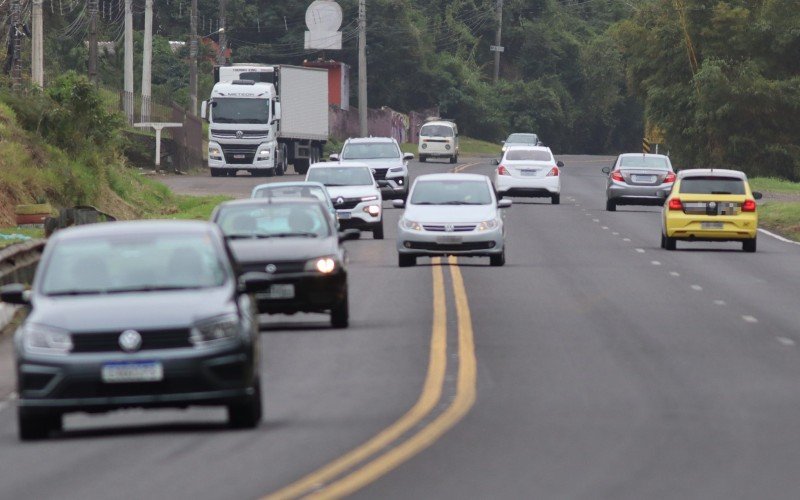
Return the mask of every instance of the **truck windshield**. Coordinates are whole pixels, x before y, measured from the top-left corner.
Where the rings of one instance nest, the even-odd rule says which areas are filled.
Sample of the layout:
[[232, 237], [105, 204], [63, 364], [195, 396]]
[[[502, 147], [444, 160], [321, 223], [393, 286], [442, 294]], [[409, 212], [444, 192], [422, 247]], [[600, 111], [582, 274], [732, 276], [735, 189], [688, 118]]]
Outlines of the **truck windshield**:
[[269, 120], [269, 105], [267, 100], [255, 99], [233, 98], [216, 98], [212, 110], [212, 123], [267, 124]]

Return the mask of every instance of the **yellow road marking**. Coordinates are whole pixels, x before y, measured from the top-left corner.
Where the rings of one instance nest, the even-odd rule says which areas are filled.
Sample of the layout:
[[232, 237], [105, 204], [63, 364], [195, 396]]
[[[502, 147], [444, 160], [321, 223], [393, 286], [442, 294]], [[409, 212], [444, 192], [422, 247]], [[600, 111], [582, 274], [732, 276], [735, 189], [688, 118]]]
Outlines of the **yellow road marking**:
[[428, 369], [422, 392], [416, 403], [409, 411], [388, 427], [363, 444], [328, 464], [293, 483], [267, 496], [262, 500], [270, 500], [296, 498], [310, 493], [339, 475], [354, 467], [396, 440], [427, 416], [439, 402], [446, 370], [447, 330], [447, 311], [441, 257], [432, 258], [433, 296], [433, 320]]
[[475, 163], [471, 163], [457, 166], [453, 169], [453, 173], [458, 173], [463, 171], [471, 167], [482, 164], [482, 162], [473, 162]]
[[322, 490], [307, 497], [321, 499], [340, 498], [348, 495], [364, 487], [392, 470], [432, 444], [453, 427], [466, 415], [475, 402], [476, 394], [477, 366], [474, 347], [474, 338], [470, 311], [462, 276], [458, 267], [456, 257], [450, 256], [449, 261], [458, 320], [459, 364], [456, 397], [446, 410], [418, 432], [392, 449], [372, 460], [359, 469], [326, 487]]

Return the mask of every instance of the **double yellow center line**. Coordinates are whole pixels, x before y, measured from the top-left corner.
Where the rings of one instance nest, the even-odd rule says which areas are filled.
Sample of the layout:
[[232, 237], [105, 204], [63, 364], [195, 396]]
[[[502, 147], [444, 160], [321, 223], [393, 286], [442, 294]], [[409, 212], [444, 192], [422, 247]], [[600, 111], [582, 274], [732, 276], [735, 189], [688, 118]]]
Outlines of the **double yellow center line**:
[[448, 260], [457, 315], [458, 335], [458, 374], [455, 397], [448, 407], [419, 429], [415, 429], [425, 418], [431, 416], [441, 400], [447, 366], [447, 307], [442, 259], [437, 257], [432, 259], [433, 297], [433, 324], [427, 373], [422, 392], [414, 406], [410, 410], [391, 425], [360, 446], [291, 484], [265, 497], [264, 500], [303, 498], [340, 498], [359, 490], [397, 467], [432, 444], [462, 419], [475, 402], [477, 372], [471, 316], [463, 280], [456, 258], [451, 256]]

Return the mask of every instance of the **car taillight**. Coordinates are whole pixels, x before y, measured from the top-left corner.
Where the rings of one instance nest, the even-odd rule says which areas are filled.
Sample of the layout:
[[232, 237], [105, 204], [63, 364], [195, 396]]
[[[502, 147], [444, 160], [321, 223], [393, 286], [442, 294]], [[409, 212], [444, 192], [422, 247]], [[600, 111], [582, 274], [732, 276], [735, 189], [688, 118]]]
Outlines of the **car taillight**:
[[673, 198], [669, 200], [668, 206], [669, 210], [682, 210], [683, 208], [681, 200], [678, 198]]
[[616, 181], [623, 182], [624, 182], [624, 179], [620, 171], [616, 170], [611, 173], [611, 178]]
[[554, 166], [549, 172], [547, 175], [548, 176], [559, 176], [559, 170], [558, 168]]
[[665, 183], [671, 183], [675, 181], [676, 179], [676, 174], [671, 172], [667, 174], [664, 180]]
[[755, 200], [751, 199], [746, 199], [742, 205], [741, 206], [741, 210], [744, 212], [755, 212], [756, 210], [756, 204]]
[[510, 175], [509, 171], [507, 170], [505, 166], [501, 165], [498, 168], [498, 175]]

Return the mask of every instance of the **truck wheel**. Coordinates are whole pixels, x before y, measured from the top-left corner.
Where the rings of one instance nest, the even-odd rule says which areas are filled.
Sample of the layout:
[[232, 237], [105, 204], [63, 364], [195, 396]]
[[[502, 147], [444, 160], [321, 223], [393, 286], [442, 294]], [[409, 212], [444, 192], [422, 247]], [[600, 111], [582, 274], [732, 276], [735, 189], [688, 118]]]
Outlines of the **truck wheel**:
[[296, 173], [300, 175], [304, 175], [308, 172], [309, 166], [309, 159], [294, 159], [294, 169]]
[[219, 168], [210, 168], [210, 173], [212, 177], [219, 177], [224, 175], [225, 173], [223, 169]]
[[276, 162], [275, 172], [277, 176], [283, 176], [287, 169], [287, 164], [286, 149], [285, 145], [281, 145], [279, 149], [280, 153], [280, 162]]

